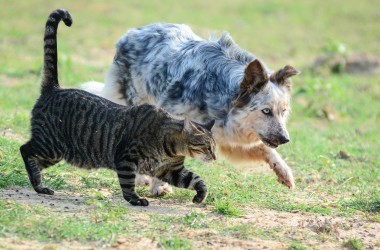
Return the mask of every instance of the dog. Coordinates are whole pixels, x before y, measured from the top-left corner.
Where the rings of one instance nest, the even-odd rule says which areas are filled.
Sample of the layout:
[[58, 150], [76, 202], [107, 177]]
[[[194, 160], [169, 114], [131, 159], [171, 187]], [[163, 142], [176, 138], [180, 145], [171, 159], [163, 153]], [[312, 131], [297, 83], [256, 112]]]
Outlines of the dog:
[[[175, 116], [182, 118], [186, 116], [195, 121], [204, 123], [214, 119], [213, 133], [217, 144], [218, 155], [232, 163], [251, 163], [255, 161], [263, 161], [269, 164], [278, 177], [278, 181], [290, 188], [294, 187], [294, 178], [291, 170], [274, 148], [291, 141], [285, 125], [290, 112], [291, 77], [300, 73], [293, 67], [288, 65], [274, 73], [261, 61], [252, 54], [242, 49], [236, 44], [228, 33], [223, 33], [219, 39], [205, 40], [198, 36], [186, 25], [180, 24], [156, 23], [139, 28], [130, 29], [116, 44], [116, 54], [106, 77], [105, 85], [94, 82], [87, 83], [85, 87], [88, 91], [96, 93], [117, 103], [127, 105], [152, 104], [163, 108]], [[160, 195], [171, 191], [171, 186], [153, 179], [152, 195]], [[147, 181], [140, 178], [140, 182]]]

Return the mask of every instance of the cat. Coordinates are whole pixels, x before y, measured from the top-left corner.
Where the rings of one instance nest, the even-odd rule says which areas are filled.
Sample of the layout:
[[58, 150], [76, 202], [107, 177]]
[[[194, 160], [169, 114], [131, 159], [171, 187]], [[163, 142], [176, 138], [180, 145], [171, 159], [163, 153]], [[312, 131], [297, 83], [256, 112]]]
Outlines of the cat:
[[54, 191], [42, 185], [41, 180], [41, 170], [64, 160], [69, 164], [82, 168], [98, 168], [103, 167], [115, 170], [119, 180], [124, 199], [132, 205], [143, 206], [148, 206], [149, 202], [145, 199], [138, 196], [135, 191], [135, 180], [136, 174], [147, 174], [169, 183], [177, 187], [195, 190], [196, 194], [193, 199], [193, 203], [200, 203], [204, 201], [207, 195], [207, 187], [201, 178], [184, 167], [185, 155], [208, 162], [215, 160], [215, 143], [211, 131], [214, 120], [204, 125], [193, 122], [186, 118], [182, 120], [176, 119], [164, 110], [148, 104], [130, 107], [126, 107], [79, 89], [61, 89], [58, 81], [57, 60], [57, 31], [58, 25], [61, 20], [69, 27], [73, 23], [69, 11], [58, 9], [51, 13], [46, 23], [44, 39], [44, 60], [41, 84], [41, 95], [38, 99], [32, 111], [31, 126], [31, 139], [19, 148], [32, 186], [37, 193], [53, 195]]

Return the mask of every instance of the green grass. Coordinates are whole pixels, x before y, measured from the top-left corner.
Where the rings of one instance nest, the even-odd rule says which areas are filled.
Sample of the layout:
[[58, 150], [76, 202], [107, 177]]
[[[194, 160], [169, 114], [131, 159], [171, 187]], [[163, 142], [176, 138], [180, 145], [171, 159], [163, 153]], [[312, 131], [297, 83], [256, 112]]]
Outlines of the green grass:
[[342, 245], [346, 248], [354, 250], [362, 250], [364, 248], [364, 244], [363, 243], [360, 239], [359, 239], [354, 238], [350, 239]]
[[[43, 207], [37, 206], [23, 206], [16, 203], [9, 203], [1, 201], [0, 207], [4, 212], [0, 219], [0, 224], [2, 227], [1, 236], [6, 236], [17, 231], [18, 237], [34, 239], [41, 241], [53, 240], [72, 239], [78, 240], [81, 242], [85, 242], [89, 240], [105, 242], [113, 242], [115, 235], [120, 234], [126, 230], [128, 230], [131, 225], [127, 223], [115, 223], [119, 220], [128, 220], [128, 214], [125, 206], [117, 206], [110, 204], [106, 212], [98, 208], [93, 209], [92, 211], [82, 218], [72, 216], [68, 218], [62, 218], [53, 212]], [[14, 223], [18, 221], [23, 223]], [[30, 216], [32, 214], [35, 216]]]
[[228, 216], [240, 216], [242, 215], [242, 211], [235, 207], [234, 206], [231, 201], [217, 201], [214, 203], [215, 209], [214, 207], [214, 211], [220, 214]]
[[[0, 24], [0, 160], [0, 189], [17, 188], [31, 188], [19, 151], [20, 145], [29, 139], [30, 111], [39, 93], [39, 80], [42, 61], [42, 40], [44, 25], [49, 12], [60, 6], [71, 11], [75, 23], [70, 29], [61, 25], [59, 31], [59, 77], [64, 87], [79, 87], [80, 83], [90, 80], [102, 81], [114, 55], [114, 43], [127, 29], [158, 21], [187, 23], [201, 36], [206, 37], [214, 31], [229, 31], [238, 44], [262, 58], [273, 70], [290, 63], [301, 70], [302, 74], [294, 78], [292, 101], [292, 114], [287, 125], [292, 142], [279, 148], [279, 152], [294, 171], [297, 188], [291, 191], [277, 183], [275, 175], [270, 171], [250, 171], [253, 167], [243, 168], [220, 160], [207, 166], [192, 160], [186, 160], [187, 166], [203, 177], [209, 188], [209, 194], [204, 206], [191, 205], [194, 191], [175, 189], [174, 193], [158, 199], [150, 197], [148, 188], [138, 188], [139, 194], [161, 204], [180, 204], [191, 211], [184, 213], [156, 213], [131, 209], [122, 198], [115, 173], [109, 170], [85, 171], [61, 163], [44, 171], [43, 180], [46, 185], [65, 194], [81, 195], [85, 199], [76, 218], [69, 213], [57, 213], [47, 207], [27, 205], [16, 200], [6, 201], [0, 199], [0, 237], [12, 235], [24, 239], [36, 239], [41, 242], [77, 241], [97, 246], [115, 244], [117, 238], [127, 235], [133, 240], [142, 237], [154, 239], [158, 247], [166, 249], [189, 249], [197, 247], [193, 241], [206, 241], [218, 236], [244, 240], [260, 239], [285, 242], [289, 249], [304, 249], [310, 245], [299, 238], [281, 238], [281, 228], [272, 227], [266, 228], [252, 227], [235, 222], [249, 215], [251, 208], [316, 215], [340, 216], [344, 218], [361, 215], [379, 224], [380, 202], [380, 139], [380, 76], [336, 74], [330, 72], [316, 73], [309, 69], [313, 59], [324, 52], [347, 55], [358, 52], [380, 54], [378, 39], [380, 18], [370, 1], [338, 1], [326, 3], [319, 1], [296, 2], [290, 1], [220, 1], [216, 3], [201, 1], [116, 1], [109, 3], [98, 1], [49, 1], [37, 0], [20, 2], [0, 0], [3, 5], [0, 11], [3, 20]], [[190, 232], [201, 232], [208, 229], [211, 236], [193, 236]], [[346, 239], [353, 249], [363, 242], [353, 239]], [[338, 51], [341, 44], [347, 48], [344, 52]], [[270, 167], [258, 165], [259, 170]], [[349, 156], [342, 158], [341, 151]]]
[[287, 249], [288, 250], [306, 250], [308, 249], [304, 246], [300, 244], [296, 243], [292, 243]]
[[160, 238], [159, 242], [159, 246], [164, 249], [181, 249], [183, 250], [192, 249], [192, 246], [190, 241], [186, 239], [183, 239], [176, 237], [172, 238]]

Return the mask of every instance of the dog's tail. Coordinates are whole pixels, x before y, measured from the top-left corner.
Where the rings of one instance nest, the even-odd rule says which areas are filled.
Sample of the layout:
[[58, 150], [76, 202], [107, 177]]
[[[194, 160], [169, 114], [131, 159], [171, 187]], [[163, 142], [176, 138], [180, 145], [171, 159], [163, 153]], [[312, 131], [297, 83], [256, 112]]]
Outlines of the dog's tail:
[[81, 83], [81, 88], [86, 91], [94, 94], [100, 96], [102, 96], [103, 90], [105, 86], [104, 84], [99, 82], [93, 81], [88, 81], [90, 82], [86, 82], [82, 84]]
[[57, 9], [50, 14], [46, 23], [45, 29], [44, 40], [44, 63], [42, 72], [41, 93], [43, 93], [55, 88], [59, 88], [57, 64], [58, 53], [57, 48], [57, 34], [58, 24], [62, 19], [65, 25], [70, 27], [72, 23], [72, 19], [70, 14], [67, 10], [61, 9]]
[[122, 105], [126, 105], [125, 100], [120, 92], [119, 87], [112, 82], [107, 82], [108, 79], [106, 77], [106, 84], [100, 82], [92, 81], [86, 82], [82, 84], [81, 83], [81, 88], [86, 91], [91, 93], [105, 98], [111, 101]]
[[97, 81], [91, 81], [81, 84], [81, 88], [87, 91], [96, 95], [98, 95], [116, 103], [123, 105], [126, 105], [126, 101], [123, 95], [123, 92], [120, 84], [118, 80], [119, 74], [119, 67], [113, 63], [108, 71], [108, 72], [105, 79], [105, 83], [95, 82]]

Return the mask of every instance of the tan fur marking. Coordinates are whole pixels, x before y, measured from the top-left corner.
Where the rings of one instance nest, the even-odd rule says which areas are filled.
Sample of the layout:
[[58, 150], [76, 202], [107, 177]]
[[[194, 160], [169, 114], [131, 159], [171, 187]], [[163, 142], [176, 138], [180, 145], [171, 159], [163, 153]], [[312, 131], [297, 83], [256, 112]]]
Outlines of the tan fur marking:
[[257, 161], [261, 161], [265, 162], [269, 164], [271, 169], [275, 172], [278, 178], [277, 181], [282, 184], [286, 185], [288, 188], [292, 188], [295, 186], [294, 179], [291, 169], [289, 167], [283, 160], [275, 150], [261, 144], [261, 145], [247, 149], [239, 147], [231, 147], [223, 145], [219, 147], [220, 152], [228, 159], [237, 162]]

